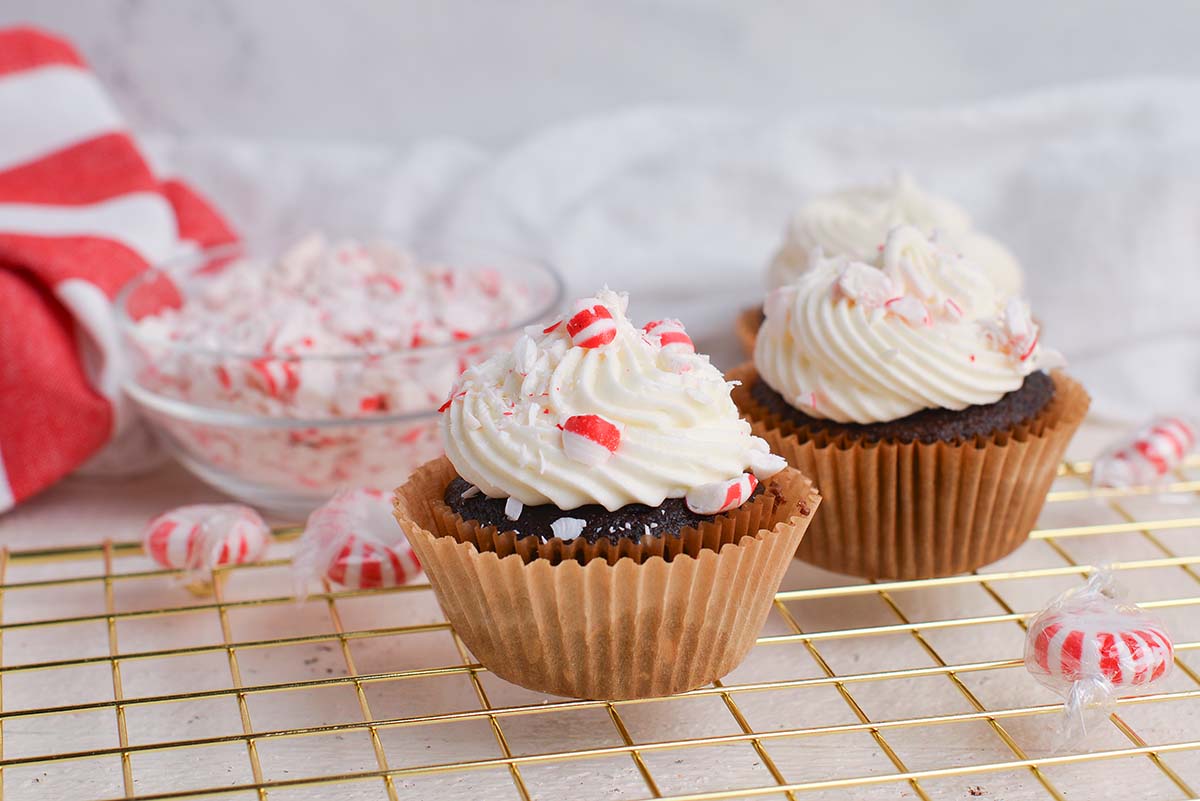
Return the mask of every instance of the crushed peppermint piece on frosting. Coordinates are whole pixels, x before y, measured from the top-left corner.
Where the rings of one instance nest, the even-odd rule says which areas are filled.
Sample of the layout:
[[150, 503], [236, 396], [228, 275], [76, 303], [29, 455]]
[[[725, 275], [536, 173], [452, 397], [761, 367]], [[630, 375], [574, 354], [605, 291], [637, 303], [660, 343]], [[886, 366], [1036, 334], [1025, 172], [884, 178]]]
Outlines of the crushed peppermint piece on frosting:
[[857, 262], [848, 262], [843, 269], [837, 283], [838, 289], [848, 298], [864, 305], [869, 308], [877, 308], [883, 306], [896, 295], [894, 284], [885, 273], [868, 265]]
[[1037, 345], [1038, 339], [1038, 330], [1033, 321], [1028, 307], [1017, 298], [1011, 298], [1006, 306], [1003, 319], [1012, 355], [1022, 361], [1027, 360]]
[[645, 324], [643, 329], [650, 337], [657, 338], [659, 347], [665, 352], [672, 352], [695, 353], [694, 343], [686, 331], [681, 321], [674, 319], [664, 319]]
[[620, 446], [621, 432], [619, 427], [597, 415], [575, 415], [568, 418], [563, 424], [563, 449], [570, 458], [587, 465], [597, 466], [608, 461]]
[[479, 487], [472, 485], [462, 492], [460, 497], [463, 499], [469, 499], [478, 496], [480, 493]]
[[567, 331], [571, 338], [574, 345], [586, 348], [599, 348], [612, 342], [616, 336], [616, 327], [612, 314], [605, 306], [598, 304], [592, 307], [577, 312], [567, 323]]
[[730, 395], [732, 386], [704, 355], [694, 353], [682, 325], [667, 319], [640, 329], [627, 320], [625, 296], [606, 289], [577, 303], [564, 325], [526, 328], [526, 337], [511, 350], [465, 370], [455, 389], [455, 399], [440, 420], [446, 452], [459, 475], [491, 498], [512, 498], [531, 505], [552, 504], [565, 511], [596, 503], [612, 511], [634, 502], [657, 508], [667, 498], [683, 498], [693, 488], [722, 481], [756, 467], [769, 471], [775, 464], [765, 456], [769, 448], [740, 417]]
[[932, 326], [933, 321], [927, 308], [917, 298], [910, 295], [892, 298], [884, 304], [887, 311], [899, 317], [910, 325], [928, 327]]
[[712, 515], [722, 513], [739, 507], [750, 498], [758, 484], [758, 480], [752, 473], [745, 473], [740, 476], [729, 480], [702, 485], [689, 491], [685, 497], [685, 503], [692, 512], [703, 515]]
[[583, 519], [571, 517], [562, 517], [552, 522], [550, 526], [554, 537], [563, 540], [564, 542], [573, 540], [579, 536], [587, 525], [587, 521]]

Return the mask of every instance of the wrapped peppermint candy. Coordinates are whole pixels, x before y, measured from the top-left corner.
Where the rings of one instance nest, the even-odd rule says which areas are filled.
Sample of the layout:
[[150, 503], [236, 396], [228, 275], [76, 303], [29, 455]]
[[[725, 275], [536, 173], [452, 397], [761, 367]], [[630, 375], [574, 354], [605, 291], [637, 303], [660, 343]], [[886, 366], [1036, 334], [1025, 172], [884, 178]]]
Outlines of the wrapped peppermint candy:
[[1024, 659], [1027, 669], [1039, 682], [1064, 698], [1069, 734], [1082, 735], [1085, 730], [1084, 712], [1095, 707], [1107, 713], [1115, 697], [1146, 690], [1169, 674], [1173, 663], [1173, 643], [1163, 624], [1134, 605], [1125, 602], [1110, 570], [1100, 569], [1094, 572], [1085, 586], [1062, 594], [1043, 609], [1030, 623], [1027, 633]]
[[1092, 477], [1093, 486], [1120, 488], [1138, 485], [1154, 484], [1164, 479], [1170, 471], [1179, 466], [1192, 451], [1196, 443], [1196, 427], [1190, 420], [1179, 416], [1157, 418], [1141, 428], [1134, 434], [1117, 442], [1095, 460]]
[[298, 545], [293, 564], [298, 595], [304, 595], [312, 579], [324, 579], [348, 589], [372, 589], [398, 586], [408, 582], [421, 573], [420, 563], [393, 515], [389, 498], [380, 490], [365, 488], [342, 490], [310, 515]]
[[143, 547], [146, 554], [163, 567], [186, 570], [192, 580], [187, 586], [196, 594], [206, 594], [212, 590], [206, 574], [216, 567], [257, 562], [265, 554], [271, 538], [270, 529], [255, 510], [242, 504], [201, 504], [178, 507], [152, 519], [147, 526], [143, 536]]

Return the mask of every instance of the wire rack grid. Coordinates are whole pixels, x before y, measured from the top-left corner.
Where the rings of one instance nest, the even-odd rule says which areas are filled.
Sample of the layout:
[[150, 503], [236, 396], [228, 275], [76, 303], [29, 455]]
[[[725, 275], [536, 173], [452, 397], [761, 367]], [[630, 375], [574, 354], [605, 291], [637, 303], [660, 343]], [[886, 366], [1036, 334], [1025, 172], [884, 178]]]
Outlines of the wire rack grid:
[[[548, 698], [505, 683], [479, 665], [441, 615], [427, 584], [370, 592], [323, 589], [295, 601], [287, 556], [295, 530], [280, 530], [268, 562], [213, 571], [210, 596], [192, 595], [179, 574], [154, 568], [135, 541], [0, 554], [0, 798], [251, 799], [400, 799], [404, 798], [623, 799], [1003, 798], [1196, 798], [1200, 789], [1200, 622], [1200, 460], [1191, 460], [1163, 487], [1106, 491], [1090, 490], [1088, 463], [1065, 463], [1031, 541], [1002, 562], [972, 574], [923, 581], [864, 583], [795, 563], [777, 596], [771, 617], [746, 663], [715, 684], [671, 698], [616, 702]], [[1126, 698], [1085, 743], [1064, 743], [1056, 730], [1062, 704], [1028, 677], [1019, 658], [1026, 619], [1054, 594], [1079, 582], [1099, 562], [1109, 562], [1142, 605], [1165, 619], [1177, 642], [1177, 666], [1168, 682], [1150, 695]]]

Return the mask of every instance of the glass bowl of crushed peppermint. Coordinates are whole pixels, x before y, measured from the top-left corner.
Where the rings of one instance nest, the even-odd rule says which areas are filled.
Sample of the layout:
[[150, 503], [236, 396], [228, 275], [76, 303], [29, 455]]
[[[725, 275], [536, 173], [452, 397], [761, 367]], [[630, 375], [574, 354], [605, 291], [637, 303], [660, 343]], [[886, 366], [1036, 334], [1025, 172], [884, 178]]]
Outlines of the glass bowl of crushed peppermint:
[[143, 272], [122, 289], [115, 304], [128, 362], [124, 389], [152, 425], [165, 447], [193, 473], [222, 491], [263, 508], [289, 516], [302, 516], [342, 487], [371, 486], [388, 489], [403, 482], [412, 469], [441, 454], [436, 412], [464, 367], [512, 345], [524, 328], [557, 312], [564, 288], [555, 270], [533, 258], [475, 246], [410, 249], [375, 241], [333, 241], [311, 234], [275, 258], [262, 258], [240, 244], [207, 250]]

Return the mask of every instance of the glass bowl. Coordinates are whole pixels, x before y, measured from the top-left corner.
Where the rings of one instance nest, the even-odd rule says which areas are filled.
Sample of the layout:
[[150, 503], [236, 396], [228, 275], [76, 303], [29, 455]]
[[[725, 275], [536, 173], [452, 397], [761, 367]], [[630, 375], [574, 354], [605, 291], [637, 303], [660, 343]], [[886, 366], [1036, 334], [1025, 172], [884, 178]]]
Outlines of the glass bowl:
[[[407, 249], [423, 264], [435, 262], [466, 270], [490, 269], [527, 290], [528, 310], [509, 326], [448, 343], [393, 349], [365, 348], [328, 354], [285, 355], [209, 349], [145, 332], [137, 322], [203, 288], [205, 269], [255, 254], [239, 244], [210, 249], [145, 271], [120, 290], [115, 305], [126, 360], [124, 388], [170, 454], [201, 479], [225, 493], [286, 517], [300, 519], [342, 487], [371, 486], [387, 489], [401, 484], [415, 467], [441, 454], [437, 412], [464, 366], [511, 346], [525, 327], [550, 317], [563, 302], [563, 283], [556, 271], [536, 259], [481, 246], [465, 245]], [[234, 399], [217, 385], [235, 375], [285, 381], [291, 376], [325, 379], [326, 390], [349, 400], [350, 409], [339, 414], [283, 416], [279, 409], [253, 403], [253, 392]], [[365, 401], [355, 409], [356, 398], [368, 398], [384, 372], [392, 386], [403, 387], [402, 409], [373, 408]]]

